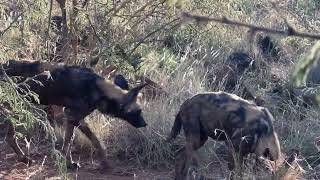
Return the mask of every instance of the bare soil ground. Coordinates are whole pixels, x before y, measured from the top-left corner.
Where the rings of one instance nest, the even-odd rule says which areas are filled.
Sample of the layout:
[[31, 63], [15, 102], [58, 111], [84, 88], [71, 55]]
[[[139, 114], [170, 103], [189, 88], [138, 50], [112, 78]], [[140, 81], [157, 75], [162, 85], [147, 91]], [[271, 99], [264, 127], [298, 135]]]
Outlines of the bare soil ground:
[[[0, 141], [0, 179], [9, 180], [36, 179], [48, 179], [52, 180], [63, 179], [62, 175], [59, 175], [57, 169], [53, 165], [53, 160], [45, 155], [49, 155], [44, 152], [40, 153], [31, 153], [32, 159], [36, 161], [29, 167], [23, 163], [17, 161], [17, 156], [4, 141]], [[78, 170], [72, 171], [68, 171], [66, 175], [69, 179], [75, 179], [84, 180], [88, 179], [97, 180], [101, 179], [124, 180], [129, 180], [133, 179], [138, 180], [144, 180], [151, 179], [166, 180], [173, 179], [174, 172], [169, 170], [145, 170], [137, 169], [124, 165], [115, 165], [115, 169], [113, 173], [104, 173], [98, 170], [98, 164], [89, 159], [81, 159], [81, 166]]]
[[[170, 180], [174, 179], [174, 169], [163, 168], [161, 169], [141, 169], [128, 164], [127, 162], [120, 162], [116, 160], [112, 160], [115, 168], [113, 173], [100, 172], [97, 158], [88, 158], [87, 154], [83, 152], [79, 154], [76, 151], [73, 156], [77, 162], [78, 158], [81, 166], [78, 170], [67, 172], [64, 177], [60, 174], [58, 172], [54, 165], [54, 160], [49, 157], [50, 156], [46, 147], [35, 147], [31, 148], [30, 156], [35, 161], [29, 167], [25, 164], [17, 161], [17, 156], [2, 138], [0, 141], [0, 179], [9, 180], [39, 179], [46, 179], [55, 180], [67, 178], [70, 179], [88, 180], [86, 179], [98, 180], [102, 179], [123, 180]], [[204, 170], [200, 173], [205, 174], [206, 178], [211, 177], [216, 177], [208, 179], [224, 179], [228, 174], [225, 170], [226, 168], [224, 164], [215, 157], [205, 158], [210, 159], [203, 168]], [[200, 161], [203, 161], [201, 150], [199, 153], [200, 157]], [[26, 148], [22, 149], [26, 152]]]

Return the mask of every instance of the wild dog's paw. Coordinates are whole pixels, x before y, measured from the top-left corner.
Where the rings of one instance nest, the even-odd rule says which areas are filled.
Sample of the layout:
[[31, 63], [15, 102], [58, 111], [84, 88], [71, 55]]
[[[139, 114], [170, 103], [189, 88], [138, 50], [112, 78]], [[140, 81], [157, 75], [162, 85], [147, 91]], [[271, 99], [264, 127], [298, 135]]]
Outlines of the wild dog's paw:
[[75, 170], [80, 168], [81, 167], [80, 164], [72, 161], [71, 162], [67, 162], [67, 168], [70, 170]]

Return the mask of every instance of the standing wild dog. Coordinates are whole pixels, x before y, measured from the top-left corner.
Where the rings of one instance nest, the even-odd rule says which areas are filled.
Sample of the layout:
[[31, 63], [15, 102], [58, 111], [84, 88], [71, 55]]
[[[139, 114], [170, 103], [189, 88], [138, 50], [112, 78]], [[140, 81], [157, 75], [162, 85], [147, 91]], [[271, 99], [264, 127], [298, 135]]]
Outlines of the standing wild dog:
[[[85, 134], [97, 150], [101, 161], [102, 168], [111, 168], [108, 162], [104, 151], [98, 139], [85, 122], [84, 118], [96, 109], [105, 114], [120, 118], [127, 121], [136, 128], [144, 127], [147, 125], [144, 120], [141, 109], [138, 103], [139, 92], [144, 85], [139, 86], [134, 88], [129, 91], [123, 90], [94, 73], [91, 69], [74, 66], [35, 61], [36, 62], [22, 61], [16, 61], [12, 60], [2, 66], [9, 77], [18, 76], [23, 77], [19, 81], [25, 81], [29, 87], [28, 88], [39, 95], [40, 104], [45, 105], [54, 105], [66, 107], [64, 112], [67, 116], [66, 129], [62, 151], [66, 156], [68, 168], [74, 168], [78, 165], [72, 161], [70, 150], [70, 142], [75, 126], [79, 128], [81, 132]], [[8, 123], [7, 142], [14, 150], [22, 161], [28, 162], [29, 160], [20, 149], [14, 137], [14, 130], [12, 124]], [[32, 80], [26, 81], [30, 77], [42, 83], [42, 85]], [[42, 73], [49, 70], [50, 74]]]
[[[274, 118], [266, 108], [260, 107], [235, 95], [223, 92], [214, 92], [212, 93], [205, 93], [196, 95], [185, 101], [182, 105], [177, 115], [171, 132], [166, 141], [169, 141], [175, 138], [183, 127], [186, 139], [186, 145], [177, 152], [176, 159], [176, 163], [175, 167], [176, 179], [181, 180], [185, 179], [187, 174], [188, 169], [194, 159], [193, 152], [203, 146], [209, 136], [210, 137], [219, 141], [225, 141], [231, 152], [234, 150], [240, 155], [240, 163], [242, 163], [242, 158], [250, 153], [254, 153], [258, 156], [262, 155], [269, 158], [273, 161], [278, 159], [280, 155], [280, 147], [276, 132], [274, 131], [272, 122]], [[230, 170], [234, 169], [236, 163], [232, 160], [228, 165]]]

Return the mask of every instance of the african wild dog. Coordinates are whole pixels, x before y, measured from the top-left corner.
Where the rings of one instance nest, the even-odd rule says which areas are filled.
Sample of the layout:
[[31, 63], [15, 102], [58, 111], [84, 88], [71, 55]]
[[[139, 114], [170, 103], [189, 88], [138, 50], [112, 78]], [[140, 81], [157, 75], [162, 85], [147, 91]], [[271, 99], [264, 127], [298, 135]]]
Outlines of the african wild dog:
[[[209, 137], [219, 141], [225, 141], [231, 152], [234, 150], [240, 155], [240, 163], [243, 157], [250, 153], [254, 153], [258, 156], [262, 155], [271, 159], [269, 160], [278, 160], [280, 153], [280, 147], [276, 132], [274, 131], [272, 122], [274, 118], [266, 108], [260, 107], [235, 95], [223, 92], [213, 92], [211, 93], [205, 93], [196, 95], [185, 101], [181, 106], [176, 118], [170, 134], [167, 139], [167, 142], [175, 138], [183, 127], [186, 139], [186, 145], [177, 152], [176, 159], [176, 166], [175, 170], [176, 174], [176, 179], [180, 180], [185, 179], [188, 169], [194, 157], [193, 155], [194, 151], [202, 147]], [[236, 163], [232, 160], [228, 158], [228, 166], [230, 170], [234, 169]]]
[[[98, 139], [85, 122], [84, 118], [96, 109], [105, 114], [114, 116], [125, 120], [135, 127], [138, 128], [146, 126], [139, 103], [138, 94], [144, 85], [136, 87], [128, 91], [123, 90], [94, 73], [91, 69], [75, 66], [71, 66], [59, 63], [59, 64], [35, 61], [36, 62], [22, 61], [16, 61], [12, 60], [2, 66], [8, 76], [22, 76], [20, 82], [26, 80], [26, 78], [31, 77], [35, 80], [40, 81], [42, 85], [32, 80], [26, 81], [29, 86], [29, 89], [39, 95], [40, 104], [45, 105], [55, 105], [65, 107], [65, 114], [67, 118], [64, 145], [61, 151], [66, 154], [67, 164], [69, 168], [74, 168], [77, 164], [72, 162], [70, 150], [70, 139], [76, 126], [86, 135], [98, 152], [101, 162], [102, 167], [107, 169], [111, 167], [106, 158], [105, 153]], [[9, 123], [8, 138], [8, 143], [15, 151], [18, 155], [20, 159], [26, 162], [28, 159], [21, 150], [13, 137], [14, 133], [13, 127]], [[50, 74], [42, 73], [49, 70]]]
[[255, 62], [247, 53], [241, 52], [234, 52], [229, 55], [225, 61], [225, 63], [216, 73], [216, 78], [217, 76], [216, 82], [220, 82], [221, 81], [225, 78], [225, 89], [226, 91], [230, 91], [234, 90], [240, 77], [243, 75], [246, 70], [255, 70]]
[[267, 60], [275, 61], [275, 62], [279, 61], [279, 54], [280, 50], [274, 42], [274, 41], [269, 35], [265, 35], [259, 34], [257, 36], [257, 45], [260, 50], [263, 57], [267, 58]]

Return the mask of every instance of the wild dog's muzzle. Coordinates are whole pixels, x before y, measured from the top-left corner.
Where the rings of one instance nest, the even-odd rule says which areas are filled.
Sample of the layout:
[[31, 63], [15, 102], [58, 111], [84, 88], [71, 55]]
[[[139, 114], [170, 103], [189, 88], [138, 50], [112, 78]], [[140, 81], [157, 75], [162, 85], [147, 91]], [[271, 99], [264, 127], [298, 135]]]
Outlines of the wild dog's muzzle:
[[135, 122], [131, 123], [134, 127], [138, 128], [142, 127], [146, 127], [147, 125], [143, 118], [141, 116], [138, 121], [133, 121]]
[[144, 119], [141, 114], [142, 113], [124, 113], [126, 114], [121, 114], [121, 118], [125, 119], [128, 122], [133, 126], [137, 128], [139, 128], [147, 126], [147, 125]]

